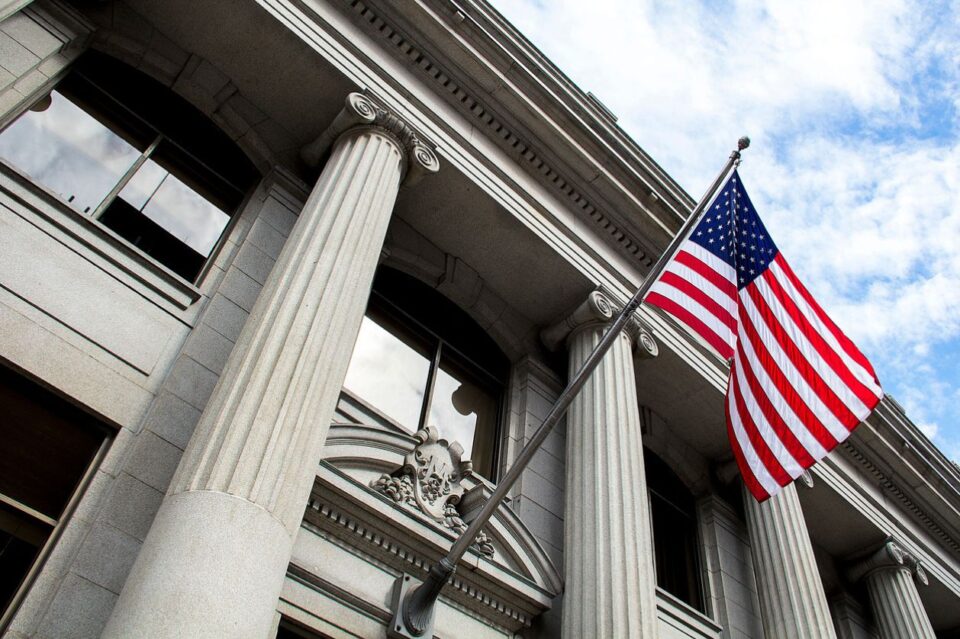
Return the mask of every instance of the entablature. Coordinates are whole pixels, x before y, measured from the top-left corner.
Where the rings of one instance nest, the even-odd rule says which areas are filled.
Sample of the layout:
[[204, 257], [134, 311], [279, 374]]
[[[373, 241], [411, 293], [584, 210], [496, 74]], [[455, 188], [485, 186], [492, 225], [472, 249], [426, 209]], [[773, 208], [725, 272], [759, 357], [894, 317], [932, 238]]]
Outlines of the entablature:
[[597, 228], [598, 233], [645, 272], [688, 214], [694, 201], [602, 111], [485, 3], [474, 3], [466, 10], [453, 3], [426, 2], [405, 4], [402, 9], [388, 2], [352, 0], [346, 6], [352, 20], [374, 38], [380, 40], [391, 55], [413, 69], [446, 100], [530, 174], [554, 192]]

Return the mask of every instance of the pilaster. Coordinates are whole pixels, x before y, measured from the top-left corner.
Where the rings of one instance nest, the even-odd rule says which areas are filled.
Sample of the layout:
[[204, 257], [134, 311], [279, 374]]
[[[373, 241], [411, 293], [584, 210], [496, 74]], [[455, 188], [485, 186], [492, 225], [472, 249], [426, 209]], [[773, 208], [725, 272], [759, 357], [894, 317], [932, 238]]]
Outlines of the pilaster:
[[335, 123], [330, 156], [257, 301], [195, 431], [103, 636], [108, 637], [265, 637], [271, 627], [292, 544], [306, 505], [336, 400], [357, 335], [389, 220], [402, 179], [438, 169], [436, 157], [402, 121], [361, 94], [351, 94]]

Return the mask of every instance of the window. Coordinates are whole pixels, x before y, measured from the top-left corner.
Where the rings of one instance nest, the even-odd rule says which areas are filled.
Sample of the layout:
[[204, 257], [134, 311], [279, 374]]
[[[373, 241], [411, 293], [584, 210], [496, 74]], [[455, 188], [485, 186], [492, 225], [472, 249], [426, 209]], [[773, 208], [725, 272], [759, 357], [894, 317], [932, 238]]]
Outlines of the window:
[[0, 158], [61, 196], [72, 209], [95, 219], [151, 257], [190, 282], [195, 282], [241, 201], [258, 176], [256, 170], [234, 143], [193, 107], [154, 80], [101, 53], [88, 52], [76, 64], [69, 75], [0, 134]]
[[[0, 457], [0, 609], [4, 622], [10, 619], [16, 598], [25, 590], [25, 580], [58, 533], [78, 489], [105, 448], [109, 432], [101, 424], [69, 403], [4, 367], [0, 367], [0, 406], [4, 407], [0, 421], [0, 439], [3, 443], [3, 453]], [[5, 625], [0, 622], [0, 633]]]
[[658, 586], [701, 612], [705, 612], [701, 590], [699, 565], [697, 517], [694, 497], [675, 473], [658, 457], [648, 449], [644, 448], [645, 469], [650, 501], [653, 530], [656, 580]]
[[411, 433], [427, 425], [436, 426], [444, 439], [460, 442], [464, 449], [464, 457], [473, 460], [475, 472], [489, 478], [493, 476], [501, 402], [510, 364], [492, 339], [461, 310], [430, 288], [398, 272], [383, 267], [378, 273], [344, 384], [346, 390], [369, 405], [393, 424]]

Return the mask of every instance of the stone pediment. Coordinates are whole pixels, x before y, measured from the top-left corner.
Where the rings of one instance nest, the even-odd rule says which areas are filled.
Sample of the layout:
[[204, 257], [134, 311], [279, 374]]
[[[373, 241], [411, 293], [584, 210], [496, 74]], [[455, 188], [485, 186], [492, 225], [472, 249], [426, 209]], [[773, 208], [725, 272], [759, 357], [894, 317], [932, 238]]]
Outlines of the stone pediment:
[[[470, 472], [469, 463], [459, 459], [460, 447], [443, 441], [436, 432], [422, 431], [415, 436], [370, 426], [336, 424], [331, 427], [304, 525], [334, 537], [354, 550], [392, 568], [422, 578], [432, 564], [441, 558], [491, 490], [488, 483]], [[546, 610], [563, 585], [555, 566], [514, 512], [504, 504], [492, 518], [479, 544], [475, 544], [464, 558], [443, 594], [500, 626], [515, 631], [529, 624], [532, 619]]]

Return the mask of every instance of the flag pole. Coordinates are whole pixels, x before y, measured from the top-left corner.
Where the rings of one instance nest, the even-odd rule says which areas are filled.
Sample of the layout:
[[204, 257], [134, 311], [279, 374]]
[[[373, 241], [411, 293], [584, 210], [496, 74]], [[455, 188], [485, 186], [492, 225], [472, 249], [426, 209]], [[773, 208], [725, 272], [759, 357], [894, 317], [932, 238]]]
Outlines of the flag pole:
[[458, 563], [524, 470], [538, 448], [563, 416], [592, 373], [640, 305], [649, 290], [681, 245], [688, 237], [732, 169], [740, 163], [741, 151], [749, 147], [750, 141], [745, 135], [738, 140], [737, 149], [732, 152], [725, 165], [666, 249], [653, 266], [636, 292], [625, 305], [595, 348], [569, 382], [540, 426], [518, 455], [515, 461], [467, 529], [454, 543], [447, 555], [431, 567], [427, 579], [415, 589], [408, 589], [409, 576], [401, 575], [395, 590], [394, 617], [388, 632], [389, 637], [406, 639], [424, 636], [432, 626], [434, 605], [444, 585], [456, 569]]

